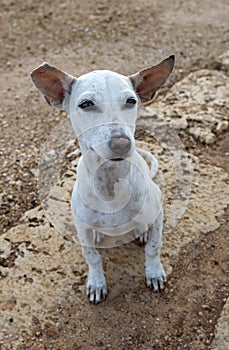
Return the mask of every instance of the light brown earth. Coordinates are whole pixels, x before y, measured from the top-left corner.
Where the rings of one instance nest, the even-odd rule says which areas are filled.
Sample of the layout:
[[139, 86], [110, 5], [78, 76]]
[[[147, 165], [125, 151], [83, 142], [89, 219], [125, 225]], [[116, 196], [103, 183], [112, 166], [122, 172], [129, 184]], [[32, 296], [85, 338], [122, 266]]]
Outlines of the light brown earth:
[[[0, 114], [0, 205], [0, 350], [51, 349], [55, 350], [100, 349], [157, 349], [228, 350], [228, 309], [229, 269], [228, 240], [228, 160], [229, 148], [228, 115], [229, 96], [228, 59], [229, 28], [228, 21], [229, 5], [226, 0], [186, 1], [100, 1], [82, 2], [76, 1], [1, 1], [0, 70], [1, 109]], [[58, 233], [49, 222], [41, 206], [37, 185], [37, 173], [41, 152], [41, 146], [55, 127], [63, 120], [68, 124], [65, 113], [51, 109], [43, 100], [31, 83], [29, 72], [45, 60], [77, 76], [94, 69], [110, 69], [125, 74], [130, 74], [148, 65], [156, 63], [171, 54], [176, 54], [176, 65], [169, 81], [159, 94], [154, 104], [141, 112], [136, 136], [142, 145], [157, 154], [161, 168], [158, 181], [163, 183], [166, 218], [162, 259], [169, 277], [164, 294], [158, 295], [147, 289], [144, 283], [144, 249], [133, 242], [124, 246], [103, 250], [103, 255], [108, 283], [109, 295], [105, 302], [96, 306], [89, 304], [84, 294], [87, 268], [81, 255], [79, 245]], [[172, 125], [175, 134], [179, 136], [192, 161], [192, 171], [183, 184], [191, 185], [188, 203], [177, 200], [178, 209], [184, 204], [187, 208], [181, 220], [169, 230], [168, 225], [177, 186], [172, 157], [162, 143], [158, 135], [151, 136], [146, 132], [154, 123]], [[67, 157], [74, 149], [73, 141], [63, 160], [62, 187], [68, 201], [74, 177], [75, 157]], [[68, 214], [68, 205], [59, 208]]]

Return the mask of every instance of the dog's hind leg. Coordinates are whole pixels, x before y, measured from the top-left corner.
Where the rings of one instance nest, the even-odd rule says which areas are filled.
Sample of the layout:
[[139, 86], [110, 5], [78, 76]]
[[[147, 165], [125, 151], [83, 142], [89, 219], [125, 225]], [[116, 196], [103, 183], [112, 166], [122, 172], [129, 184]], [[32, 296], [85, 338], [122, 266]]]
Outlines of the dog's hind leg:
[[93, 247], [82, 246], [82, 252], [85, 259], [87, 263], [89, 268], [89, 272], [87, 284], [87, 289], [86, 289], [90, 302], [95, 303], [95, 304], [100, 302], [102, 297], [104, 300], [107, 294], [106, 283], [106, 282], [102, 265], [102, 262], [101, 257], [98, 251]]
[[147, 286], [152, 288], [156, 291], [160, 291], [164, 288], [164, 284], [166, 281], [166, 275], [163, 268], [162, 264], [160, 260], [160, 252], [162, 244], [162, 234], [163, 216], [163, 212], [161, 208], [161, 211], [153, 225], [149, 228], [148, 233], [148, 241], [145, 247], [146, 263], [146, 282]]

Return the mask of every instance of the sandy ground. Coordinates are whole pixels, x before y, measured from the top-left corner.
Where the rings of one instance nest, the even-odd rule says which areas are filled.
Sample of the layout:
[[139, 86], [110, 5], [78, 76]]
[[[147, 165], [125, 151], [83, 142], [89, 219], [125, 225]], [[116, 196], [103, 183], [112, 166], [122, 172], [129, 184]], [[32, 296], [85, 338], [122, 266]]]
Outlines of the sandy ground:
[[[97, 349], [183, 349], [203, 350], [208, 349], [227, 350], [217, 342], [217, 324], [228, 295], [228, 213], [226, 209], [228, 194], [227, 180], [229, 143], [228, 128], [228, 63], [219, 57], [228, 50], [229, 33], [228, 28], [228, 3], [224, 0], [191, 1], [114, 1], [98, 0], [91, 2], [69, 1], [1, 1], [0, 69], [1, 73], [0, 85], [1, 101], [0, 124], [1, 129], [0, 148], [0, 222], [1, 226], [0, 265], [0, 350], [17, 349], [62, 349], [71, 350], [92, 348]], [[77, 76], [93, 69], [110, 69], [125, 74], [131, 74], [148, 65], [154, 64], [171, 54], [176, 54], [176, 67], [170, 79], [146, 114], [160, 116], [174, 127], [193, 163], [192, 190], [188, 207], [181, 221], [169, 234], [165, 235], [162, 255], [169, 277], [167, 288], [162, 295], [156, 295], [144, 287], [144, 262], [143, 249], [133, 242], [127, 246], [103, 251], [110, 293], [106, 302], [96, 306], [90, 305], [83, 294], [87, 270], [78, 246], [63, 238], [49, 223], [40, 206], [40, 198], [37, 186], [37, 171], [41, 153], [41, 145], [66, 116], [64, 112], [54, 110], [47, 106], [31, 83], [29, 72], [45, 60]], [[169, 215], [170, 198], [173, 194], [173, 177], [170, 173], [168, 154], [162, 152], [158, 144], [143, 131], [145, 118], [139, 126], [137, 136], [140, 142], [147, 141], [149, 149], [157, 150], [164, 176], [165, 196], [165, 206]], [[68, 194], [71, 186], [69, 176], [65, 181]], [[67, 159], [63, 173], [71, 164]]]

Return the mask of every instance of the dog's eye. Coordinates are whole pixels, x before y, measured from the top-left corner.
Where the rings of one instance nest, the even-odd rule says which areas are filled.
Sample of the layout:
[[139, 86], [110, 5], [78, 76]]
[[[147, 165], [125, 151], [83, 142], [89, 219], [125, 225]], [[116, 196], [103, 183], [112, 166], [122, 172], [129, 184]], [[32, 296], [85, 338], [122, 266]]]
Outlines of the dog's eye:
[[131, 105], [135, 105], [137, 101], [133, 98], [131, 97], [126, 100], [126, 104]]
[[80, 108], [84, 110], [88, 110], [92, 108], [94, 106], [94, 102], [90, 100], [84, 100], [86, 101], [82, 101], [79, 105]]

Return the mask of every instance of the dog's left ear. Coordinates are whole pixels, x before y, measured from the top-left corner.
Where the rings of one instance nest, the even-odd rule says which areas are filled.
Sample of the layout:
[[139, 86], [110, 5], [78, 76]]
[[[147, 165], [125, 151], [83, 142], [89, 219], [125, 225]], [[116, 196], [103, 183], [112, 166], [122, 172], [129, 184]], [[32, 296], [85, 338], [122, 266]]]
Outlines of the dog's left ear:
[[62, 108], [62, 103], [67, 94], [71, 92], [71, 86], [74, 80], [74, 77], [67, 73], [53, 66], [52, 66], [45, 62], [39, 67], [32, 71], [31, 77], [35, 85], [38, 89], [44, 96], [47, 102], [52, 106]]
[[151, 101], [154, 96], [156, 92], [165, 82], [169, 76], [173, 69], [176, 56], [172, 55], [157, 65], [152, 67], [146, 68], [139, 72], [129, 77], [133, 84], [134, 88], [142, 103]]

